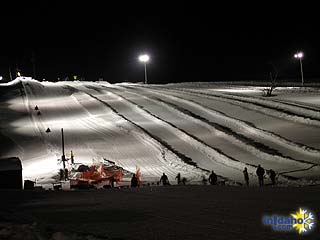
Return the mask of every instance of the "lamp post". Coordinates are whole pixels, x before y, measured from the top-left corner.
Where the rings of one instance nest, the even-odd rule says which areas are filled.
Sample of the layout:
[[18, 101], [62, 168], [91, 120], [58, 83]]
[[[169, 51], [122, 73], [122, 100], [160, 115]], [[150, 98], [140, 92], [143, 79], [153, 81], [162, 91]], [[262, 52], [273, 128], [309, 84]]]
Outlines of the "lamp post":
[[145, 69], [144, 73], [145, 77], [144, 78], [144, 83], [147, 84], [147, 70], [146, 65], [147, 67], [147, 62], [148, 62], [150, 58], [147, 54], [144, 54], [139, 56], [139, 61], [143, 63], [144, 63], [144, 71]]
[[302, 60], [303, 56], [304, 58], [304, 53], [302, 52], [296, 52], [298, 53], [294, 54], [294, 56], [297, 60], [298, 58], [300, 62], [301, 76], [301, 80], [302, 82], [301, 83], [303, 87], [304, 83], [303, 71]]

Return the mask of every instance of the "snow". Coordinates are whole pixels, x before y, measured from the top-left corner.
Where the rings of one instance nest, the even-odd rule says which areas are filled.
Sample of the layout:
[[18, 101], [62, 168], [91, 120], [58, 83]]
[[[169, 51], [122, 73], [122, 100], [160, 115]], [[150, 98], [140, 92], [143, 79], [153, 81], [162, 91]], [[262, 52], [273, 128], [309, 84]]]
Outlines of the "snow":
[[[275, 96], [267, 98], [262, 96], [260, 87], [228, 86], [206, 83], [171, 84], [167, 85], [121, 84], [111, 84], [107, 82], [40, 82], [27, 78], [18, 78], [11, 82], [0, 84], [0, 138], [4, 140], [1, 145], [0, 157], [18, 157], [22, 160], [24, 178], [46, 183], [52, 181], [61, 166], [61, 128], [64, 128], [66, 156], [73, 150], [76, 162], [89, 164], [106, 158], [127, 170], [133, 172], [139, 167], [144, 181], [157, 182], [164, 171], [172, 182], [179, 172], [190, 181], [200, 181], [203, 175], [207, 176], [212, 169], [228, 184], [243, 183], [242, 169], [247, 166], [253, 185], [257, 182], [255, 172], [256, 166], [260, 164], [267, 169], [274, 169], [279, 175], [278, 179], [280, 186], [317, 184], [319, 180], [320, 143], [318, 139], [320, 132], [319, 98], [320, 92], [317, 88], [277, 88]], [[39, 107], [40, 116], [36, 110], [35, 106]], [[50, 127], [50, 134], [44, 131]]]

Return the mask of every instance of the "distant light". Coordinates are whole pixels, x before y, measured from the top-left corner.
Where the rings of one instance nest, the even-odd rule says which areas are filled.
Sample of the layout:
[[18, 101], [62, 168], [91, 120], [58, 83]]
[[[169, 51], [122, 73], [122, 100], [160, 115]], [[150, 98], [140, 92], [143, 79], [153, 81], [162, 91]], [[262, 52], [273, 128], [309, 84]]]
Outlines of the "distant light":
[[295, 54], [294, 55], [295, 58], [300, 58], [298, 59], [303, 58], [304, 55], [303, 52], [299, 52]]
[[143, 54], [145, 55], [140, 55], [139, 57], [139, 61], [144, 62], [148, 62], [150, 58], [147, 54]]
[[0, 76], [0, 81], [4, 79], [2, 78], [4, 77]]

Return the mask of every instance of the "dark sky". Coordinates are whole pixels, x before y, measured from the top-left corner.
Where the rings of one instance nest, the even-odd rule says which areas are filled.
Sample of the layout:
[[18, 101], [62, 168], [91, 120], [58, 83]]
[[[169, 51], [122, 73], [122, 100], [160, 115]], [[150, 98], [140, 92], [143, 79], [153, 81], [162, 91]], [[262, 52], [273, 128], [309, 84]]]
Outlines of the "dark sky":
[[144, 51], [151, 55], [151, 61], [148, 65], [148, 75], [150, 83], [193, 81], [266, 80], [273, 64], [279, 72], [279, 78], [299, 78], [299, 63], [291, 57], [297, 49], [305, 50], [304, 68], [305, 78], [320, 78], [319, 20], [317, 14], [312, 11], [316, 6], [303, 7], [299, 4], [281, 7], [275, 2], [241, 5], [231, 1], [220, 7], [213, 2], [204, 3], [199, 1], [173, 1], [169, 2], [157, 1], [133, 1], [129, 4], [125, 1], [115, 4], [110, 1], [92, 1], [56, 1], [39, 1], [35, 3], [15, 3], [2, 8], [0, 16], [1, 36], [0, 75], [7, 76], [9, 65], [13, 71], [17, 65], [25, 76], [33, 75], [31, 59], [34, 55], [37, 78], [42, 79], [53, 80], [75, 75], [82, 76], [89, 80], [96, 80], [101, 77], [110, 82], [143, 81], [143, 65], [137, 61], [137, 56]]

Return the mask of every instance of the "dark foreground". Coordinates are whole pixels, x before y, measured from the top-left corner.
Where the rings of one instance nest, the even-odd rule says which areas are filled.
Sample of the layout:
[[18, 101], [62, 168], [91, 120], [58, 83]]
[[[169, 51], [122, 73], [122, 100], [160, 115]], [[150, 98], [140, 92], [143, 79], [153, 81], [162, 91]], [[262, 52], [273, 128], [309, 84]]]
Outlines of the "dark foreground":
[[262, 216], [266, 214], [288, 215], [303, 207], [313, 211], [319, 222], [320, 210], [320, 187], [292, 188], [248, 188], [221, 186], [172, 186], [168, 187], [146, 187], [138, 189], [113, 189], [86, 191], [56, 192], [26, 191], [1, 191], [0, 224], [0, 239], [26, 239], [88, 239], [92, 240], [101, 239], [320, 239], [320, 224], [316, 223], [315, 229], [311, 234], [300, 236], [295, 232], [274, 232], [271, 228], [262, 225]]

